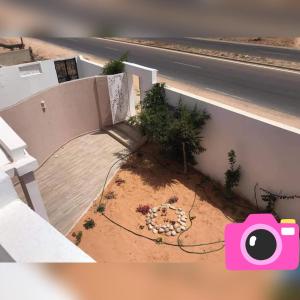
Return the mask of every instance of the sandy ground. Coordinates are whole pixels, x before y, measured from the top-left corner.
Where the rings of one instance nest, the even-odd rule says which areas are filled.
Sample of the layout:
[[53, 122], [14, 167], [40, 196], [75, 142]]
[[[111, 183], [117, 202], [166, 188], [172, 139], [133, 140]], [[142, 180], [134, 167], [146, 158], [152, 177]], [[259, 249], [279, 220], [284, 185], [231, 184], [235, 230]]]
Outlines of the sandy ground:
[[[66, 48], [49, 43], [43, 41], [35, 38], [31, 38], [23, 37], [24, 45], [25, 43], [25, 48], [32, 47], [34, 56], [35, 56], [36, 60], [41, 60], [57, 58], [65, 58], [77, 55], [83, 55], [87, 59], [92, 60], [101, 64], [104, 64], [106, 61], [98, 57], [82, 52], [78, 52], [68, 48]], [[21, 42], [19, 38], [0, 38], [0, 42], [12, 44]]]
[[299, 48], [299, 37], [294, 38], [292, 37], [250, 37], [252, 38], [246, 37], [226, 37], [224, 38], [219, 38], [219, 40], [232, 41], [240, 42], [245, 43], [250, 43], [254, 44], [267, 45], [283, 47]]
[[[180, 240], [185, 244], [196, 244], [224, 240], [224, 227], [231, 222], [231, 218], [242, 221], [250, 210], [235, 206], [223, 197], [218, 186], [210, 182], [206, 182], [204, 177], [198, 172], [190, 170], [188, 175], [183, 175], [181, 166], [159, 158], [157, 151], [153, 146], [143, 146], [143, 156], [134, 155], [132, 159], [125, 164], [106, 188], [104, 195], [113, 191], [116, 195], [115, 199], [108, 200], [104, 199], [106, 203], [106, 214], [114, 220], [137, 233], [153, 238], [162, 237], [164, 241], [177, 244], [177, 237], [167, 237], [152, 233], [145, 225], [145, 216], [135, 211], [139, 205], [149, 205], [153, 207], [163, 204], [171, 197], [175, 195], [179, 199], [176, 205], [188, 213], [195, 198], [195, 204], [190, 216], [195, 216], [192, 227], [181, 236]], [[74, 241], [72, 232], [83, 231], [83, 237], [79, 247], [91, 256], [98, 262], [207, 262], [224, 267], [224, 250], [202, 255], [185, 253], [177, 247], [162, 245], [158, 245], [154, 242], [134, 235], [117, 226], [95, 211], [93, 206], [74, 228], [68, 238]], [[214, 250], [220, 248], [224, 243], [214, 245], [186, 249], [198, 252]], [[84, 229], [83, 224], [87, 218], [92, 218], [96, 224], [95, 228], [88, 230]], [[233, 201], [245, 205], [250, 205], [242, 199], [238, 198]], [[119, 185], [115, 182], [119, 179], [126, 181]], [[163, 166], [158, 161], [164, 161]], [[172, 218], [169, 213], [167, 218]]]

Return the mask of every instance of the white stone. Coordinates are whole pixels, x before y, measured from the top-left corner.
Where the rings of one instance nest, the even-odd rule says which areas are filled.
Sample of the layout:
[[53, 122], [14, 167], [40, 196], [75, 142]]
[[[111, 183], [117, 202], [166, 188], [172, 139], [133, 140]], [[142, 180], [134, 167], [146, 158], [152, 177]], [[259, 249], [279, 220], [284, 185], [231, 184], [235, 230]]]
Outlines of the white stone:
[[157, 213], [153, 213], [155, 214], [153, 215], [155, 218], [159, 216], [158, 215]]
[[160, 227], [158, 231], [160, 233], [161, 233], [165, 232], [164, 228]]
[[171, 234], [173, 236], [177, 235], [176, 234], [176, 231], [172, 231]]
[[151, 223], [151, 219], [146, 219], [146, 223], [147, 225]]
[[169, 232], [171, 230], [167, 227], [163, 230], [165, 230], [165, 232]]
[[154, 208], [153, 207], [152, 212], [156, 213], [157, 212], [157, 208]]
[[154, 228], [153, 230], [152, 228], [152, 232], [155, 234], [159, 233], [158, 232], [158, 230]]
[[179, 223], [175, 223], [174, 228], [176, 228], [180, 227], [180, 224]]
[[154, 229], [153, 228], [153, 227], [150, 223], [148, 226], [149, 231], [150, 230]]
[[176, 230], [177, 233], [180, 233], [181, 231], [181, 227], [177, 227]]
[[180, 227], [183, 231], [186, 230], [186, 226], [182, 226], [184, 225], [180, 226]]
[[177, 208], [171, 205], [168, 207], [173, 210], [177, 210], [175, 209]]
[[171, 231], [167, 231], [169, 232], [166, 232], [166, 236], [171, 236]]
[[175, 228], [173, 227], [175, 226], [171, 225], [169, 226], [170, 230], [173, 230]]

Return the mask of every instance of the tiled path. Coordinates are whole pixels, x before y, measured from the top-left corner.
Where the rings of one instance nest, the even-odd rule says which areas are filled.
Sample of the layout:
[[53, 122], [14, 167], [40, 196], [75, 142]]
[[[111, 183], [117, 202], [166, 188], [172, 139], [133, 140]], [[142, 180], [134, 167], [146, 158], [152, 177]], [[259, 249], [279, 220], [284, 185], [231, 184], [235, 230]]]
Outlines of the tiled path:
[[[51, 224], [61, 232], [65, 234], [70, 230], [79, 218], [86, 210], [101, 191], [108, 171], [112, 163], [118, 159], [119, 155], [127, 153], [127, 149], [121, 144], [105, 133], [96, 133], [82, 136], [68, 143], [51, 157], [35, 174], [43, 197]], [[113, 176], [118, 166], [115, 166], [109, 176]], [[16, 189], [20, 190], [19, 185]]]

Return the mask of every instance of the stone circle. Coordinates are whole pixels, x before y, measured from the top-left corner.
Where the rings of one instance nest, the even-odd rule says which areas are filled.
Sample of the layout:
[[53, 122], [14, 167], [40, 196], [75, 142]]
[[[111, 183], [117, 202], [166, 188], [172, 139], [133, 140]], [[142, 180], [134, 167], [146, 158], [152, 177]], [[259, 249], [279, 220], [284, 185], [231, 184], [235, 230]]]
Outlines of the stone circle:
[[[146, 224], [149, 230], [156, 234], [162, 234], [168, 236], [175, 236], [181, 232], [186, 230], [187, 226], [186, 222], [188, 218], [186, 214], [182, 208], [177, 208], [176, 206], [166, 203], [159, 206], [150, 209], [148, 214], [146, 216]], [[168, 209], [175, 211], [176, 216], [177, 220], [172, 222], [166, 218], [165, 223], [163, 224], [157, 224], [156, 219], [159, 215], [166, 217], [166, 213]]]

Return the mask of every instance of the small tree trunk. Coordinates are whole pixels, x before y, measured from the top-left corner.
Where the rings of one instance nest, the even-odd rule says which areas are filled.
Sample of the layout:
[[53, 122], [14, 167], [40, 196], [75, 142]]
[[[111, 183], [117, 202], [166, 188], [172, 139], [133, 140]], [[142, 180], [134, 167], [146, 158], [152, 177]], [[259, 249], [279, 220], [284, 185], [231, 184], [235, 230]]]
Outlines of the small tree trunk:
[[183, 150], [183, 154], [184, 168], [184, 174], [187, 174], [187, 168], [186, 153], [185, 148], [185, 144], [183, 141], [182, 146]]
[[23, 37], [20, 37], [21, 43], [21, 48], [24, 49], [25, 47], [23, 40]]

